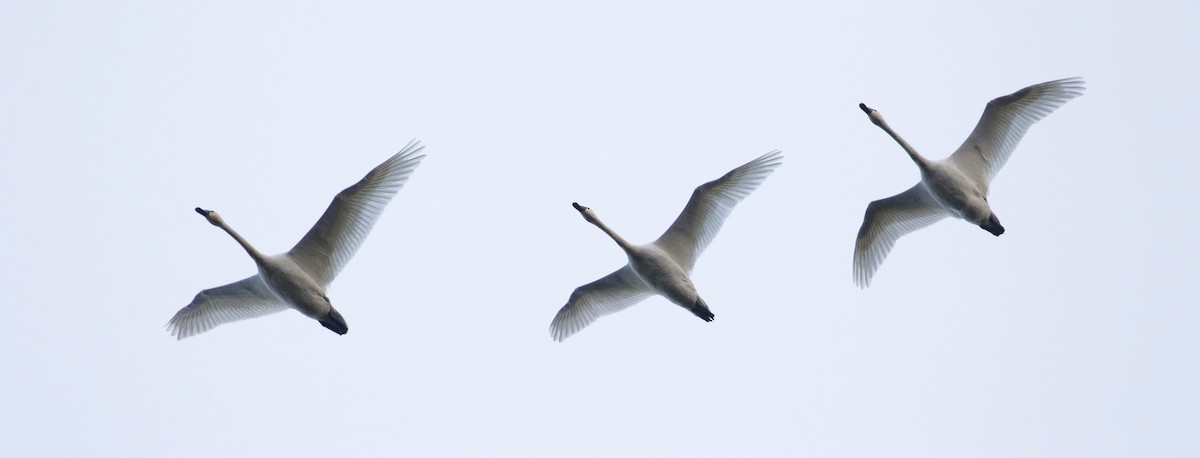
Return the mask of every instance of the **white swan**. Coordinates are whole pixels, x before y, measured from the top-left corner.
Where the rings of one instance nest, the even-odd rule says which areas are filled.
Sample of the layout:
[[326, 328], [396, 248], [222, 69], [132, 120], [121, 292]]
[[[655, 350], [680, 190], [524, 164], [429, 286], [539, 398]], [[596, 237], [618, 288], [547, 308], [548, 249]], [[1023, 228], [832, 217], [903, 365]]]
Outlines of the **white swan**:
[[927, 160], [890, 128], [879, 113], [863, 104], [858, 105], [874, 123], [890, 135], [909, 155], [921, 171], [921, 181], [907, 191], [869, 204], [856, 240], [853, 267], [854, 282], [861, 288], [866, 287], [896, 241], [900, 237], [951, 216], [966, 220], [997, 236], [1003, 233], [1004, 229], [987, 201], [989, 184], [1006, 161], [1029, 127], [1084, 91], [1084, 81], [1079, 78], [1068, 78], [1034, 85], [990, 101], [977, 125], [963, 144], [949, 157], [941, 161]]
[[781, 152], [773, 151], [731, 171], [720, 178], [697, 187], [683, 211], [665, 233], [652, 243], [637, 246], [629, 243], [600, 221], [592, 210], [577, 203], [572, 204], [587, 221], [595, 225], [611, 237], [626, 253], [629, 261], [626, 266], [598, 280], [576, 289], [551, 322], [549, 330], [553, 339], [560, 342], [602, 316], [628, 308], [655, 294], [661, 295], [706, 321], [713, 321], [714, 315], [696, 291], [689, 275], [698, 257], [715, 236], [735, 205], [757, 188], [782, 162]]
[[332, 307], [325, 293], [332, 281], [357, 251], [387, 204], [402, 187], [425, 156], [420, 154], [424, 147], [414, 140], [399, 152], [369, 172], [363, 179], [339, 193], [318, 221], [289, 252], [273, 256], [263, 255], [224, 222], [216, 212], [198, 208], [194, 209], [211, 223], [227, 232], [244, 248], [258, 267], [258, 274], [234, 283], [202, 291], [186, 306], [177, 312], [167, 325], [172, 335], [182, 339], [207, 331], [220, 324], [257, 317], [293, 308], [318, 321], [325, 327], [339, 334], [344, 334], [349, 330], [340, 313]]

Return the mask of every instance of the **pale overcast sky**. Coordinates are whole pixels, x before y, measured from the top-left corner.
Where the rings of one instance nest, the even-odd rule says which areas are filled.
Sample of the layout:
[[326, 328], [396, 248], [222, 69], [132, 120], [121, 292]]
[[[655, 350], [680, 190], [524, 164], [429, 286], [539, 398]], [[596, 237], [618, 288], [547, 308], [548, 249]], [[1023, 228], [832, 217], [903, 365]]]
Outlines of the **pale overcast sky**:
[[[592, 2], [9, 2], [0, 3], [0, 230], [4, 321], [0, 344], [0, 448], [5, 456], [503, 456], [1187, 457], [1200, 455], [1200, 296], [1196, 291], [1199, 72], [1196, 2]], [[315, 222], [332, 197], [416, 137], [429, 154], [328, 293], [351, 327], [340, 337], [294, 311], [227, 325], [179, 342], [162, 325], [199, 291], [246, 277], [255, 265], [233, 241], [191, 210], [213, 208], [263, 252], [285, 252]], [[1038, 82], [1082, 76], [1089, 89], [1032, 128], [991, 187], [990, 202], [1008, 231], [998, 238], [964, 221], [948, 220], [901, 239], [866, 291], [855, 288], [850, 274], [854, 238], [868, 202], [905, 190], [919, 179], [913, 163], [856, 106], [867, 102], [924, 155], [944, 158], [966, 138], [988, 100]], [[738, 207], [697, 265], [692, 278], [717, 317], [708, 324], [659, 297], [599, 321], [559, 345], [550, 339], [547, 325], [574, 289], [623, 265], [624, 253], [569, 205], [578, 200], [635, 243], [652, 241], [671, 223], [696, 186], [773, 149], [784, 150], [785, 164]]]

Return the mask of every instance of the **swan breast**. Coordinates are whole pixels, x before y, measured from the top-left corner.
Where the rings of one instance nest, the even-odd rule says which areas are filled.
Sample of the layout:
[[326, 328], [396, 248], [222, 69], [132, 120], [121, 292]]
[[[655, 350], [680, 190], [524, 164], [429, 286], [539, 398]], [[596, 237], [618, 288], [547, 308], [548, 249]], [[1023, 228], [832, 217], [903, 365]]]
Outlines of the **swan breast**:
[[922, 182], [940, 205], [958, 218], [974, 221], [980, 217], [978, 213], [983, 212], [982, 217], [986, 218], [990, 212], [984, 193], [968, 176], [952, 165], [943, 163], [938, 163], [922, 170]]
[[639, 278], [658, 293], [679, 305], [690, 306], [696, 301], [698, 294], [686, 270], [682, 267], [665, 251], [655, 245], [651, 244], [637, 247], [627, 253], [630, 265]]
[[289, 305], [309, 317], [318, 318], [326, 314], [331, 307], [327, 298], [323, 287], [306, 271], [290, 257], [285, 255], [269, 257], [259, 265], [259, 274], [272, 291], [282, 300]]

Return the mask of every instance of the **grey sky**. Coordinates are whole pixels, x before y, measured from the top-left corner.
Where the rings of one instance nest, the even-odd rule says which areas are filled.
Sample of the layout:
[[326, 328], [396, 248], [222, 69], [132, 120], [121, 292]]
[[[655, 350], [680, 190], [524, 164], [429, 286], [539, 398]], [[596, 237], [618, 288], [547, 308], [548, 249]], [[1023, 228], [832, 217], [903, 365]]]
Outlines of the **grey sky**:
[[[6, 325], [0, 335], [0, 446], [8, 456], [977, 456], [1197, 456], [1200, 421], [1196, 275], [1197, 117], [1196, 5], [1188, 2], [844, 2], [815, 6], [792, 2], [602, 2], [585, 6], [553, 2], [358, 2], [349, 4], [47, 1], [0, 3], [0, 236]], [[255, 266], [234, 242], [191, 210], [212, 207], [263, 252], [284, 252], [313, 224], [334, 195], [413, 138], [424, 141], [427, 157], [329, 293], [351, 328], [341, 338], [294, 311], [229, 325], [178, 343], [162, 327], [197, 291], [246, 277]], [[924, 154], [942, 159], [964, 140], [988, 100], [1031, 84], [1071, 76], [1084, 76], [1089, 90], [1032, 128], [992, 186], [990, 201], [1009, 232], [997, 238], [967, 223], [948, 220], [902, 239], [864, 292], [851, 281], [852, 244], [867, 202], [905, 190], [918, 179], [912, 162], [855, 105], [865, 101]], [[551, 341], [546, 326], [573, 289], [624, 264], [622, 251], [569, 206], [579, 200], [632, 242], [650, 241], [668, 226], [696, 186], [777, 147], [785, 152], [785, 164], [738, 207], [699, 262], [692, 278], [718, 318], [707, 324], [659, 297], [597, 322], [560, 345]]]

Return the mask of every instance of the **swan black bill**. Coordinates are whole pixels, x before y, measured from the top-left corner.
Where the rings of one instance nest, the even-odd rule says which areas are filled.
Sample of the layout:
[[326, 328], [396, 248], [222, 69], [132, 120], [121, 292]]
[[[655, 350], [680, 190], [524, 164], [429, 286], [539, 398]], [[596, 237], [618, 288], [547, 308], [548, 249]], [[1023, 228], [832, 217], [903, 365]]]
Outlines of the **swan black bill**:
[[573, 202], [572, 205], [576, 210], [581, 212], [587, 209], [587, 207], [584, 207], [575, 202]]
[[865, 103], [861, 103], [860, 102], [859, 107], [865, 113], [869, 115], [874, 110], [866, 106]]
[[211, 214], [211, 210], [205, 210], [199, 207], [195, 207], [195, 211], [203, 216], [207, 217], [210, 212]]

